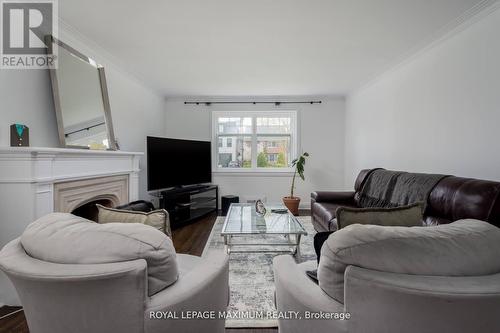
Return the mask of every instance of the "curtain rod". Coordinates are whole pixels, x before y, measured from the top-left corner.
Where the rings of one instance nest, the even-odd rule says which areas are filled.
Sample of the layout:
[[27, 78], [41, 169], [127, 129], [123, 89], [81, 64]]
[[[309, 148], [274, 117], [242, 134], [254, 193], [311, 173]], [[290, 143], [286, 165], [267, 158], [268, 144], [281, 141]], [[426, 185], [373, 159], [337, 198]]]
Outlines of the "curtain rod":
[[192, 104], [197, 105], [204, 104], [208, 106], [214, 104], [269, 104], [274, 104], [277, 106], [283, 104], [320, 104], [323, 102], [321, 101], [267, 101], [221, 101], [217, 102], [209, 101], [185, 101], [184, 104]]
[[70, 135], [78, 133], [86, 130], [88, 131], [93, 128], [103, 125], [105, 125], [105, 122], [103, 122], [90, 126], [82, 128], [84, 129], [77, 130], [67, 133], [64, 134], [66, 138], [67, 137]]

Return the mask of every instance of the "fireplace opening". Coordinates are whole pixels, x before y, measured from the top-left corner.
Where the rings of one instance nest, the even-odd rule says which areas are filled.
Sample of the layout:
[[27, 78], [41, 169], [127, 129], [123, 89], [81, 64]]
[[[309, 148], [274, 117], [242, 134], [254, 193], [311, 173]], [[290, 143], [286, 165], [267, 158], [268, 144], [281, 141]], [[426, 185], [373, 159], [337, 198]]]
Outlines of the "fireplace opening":
[[108, 207], [114, 207], [114, 205], [112, 201], [108, 199], [98, 199], [84, 204], [75, 209], [71, 212], [71, 214], [87, 219], [97, 222], [98, 218], [98, 209], [96, 205], [97, 204], [99, 204]]

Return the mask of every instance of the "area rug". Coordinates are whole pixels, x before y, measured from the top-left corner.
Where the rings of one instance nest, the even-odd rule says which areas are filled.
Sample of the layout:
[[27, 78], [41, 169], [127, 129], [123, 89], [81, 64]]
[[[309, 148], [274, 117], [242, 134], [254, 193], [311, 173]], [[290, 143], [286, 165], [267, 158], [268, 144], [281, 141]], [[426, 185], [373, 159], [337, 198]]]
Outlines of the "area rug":
[[[230, 302], [228, 309], [231, 318], [226, 319], [226, 328], [262, 328], [277, 327], [277, 320], [266, 315], [259, 315], [276, 312], [274, 301], [274, 283], [272, 261], [274, 256], [279, 255], [275, 253], [231, 253], [229, 263]], [[315, 260], [315, 254], [313, 246], [313, 237], [315, 233], [310, 217], [298, 217], [309, 235], [301, 237], [301, 258], [296, 259], [300, 261]], [[211, 232], [203, 253], [215, 250], [224, 250], [224, 244], [221, 232], [225, 217], [218, 217]], [[283, 237], [281, 236], [267, 236], [253, 235], [252, 240], [256, 237]]]

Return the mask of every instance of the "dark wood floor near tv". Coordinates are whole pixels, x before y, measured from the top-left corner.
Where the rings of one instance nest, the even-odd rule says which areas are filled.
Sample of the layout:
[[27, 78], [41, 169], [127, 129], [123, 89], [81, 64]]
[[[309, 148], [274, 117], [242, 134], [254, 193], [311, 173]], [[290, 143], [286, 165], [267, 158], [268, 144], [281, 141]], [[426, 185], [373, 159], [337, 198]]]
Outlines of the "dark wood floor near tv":
[[[200, 256], [204, 248], [217, 217], [216, 212], [208, 215], [196, 222], [181, 227], [177, 229], [173, 230], [173, 235], [174, 245], [177, 252]], [[29, 333], [23, 311], [19, 311], [0, 320], [0, 333]], [[278, 328], [269, 328], [263, 329], [255, 328], [253, 329], [226, 329], [226, 333], [278, 333]], [[15, 307], [7, 307], [5, 306], [0, 309], [0, 318], [19, 309]], [[309, 215], [310, 211], [301, 211], [299, 215]]]

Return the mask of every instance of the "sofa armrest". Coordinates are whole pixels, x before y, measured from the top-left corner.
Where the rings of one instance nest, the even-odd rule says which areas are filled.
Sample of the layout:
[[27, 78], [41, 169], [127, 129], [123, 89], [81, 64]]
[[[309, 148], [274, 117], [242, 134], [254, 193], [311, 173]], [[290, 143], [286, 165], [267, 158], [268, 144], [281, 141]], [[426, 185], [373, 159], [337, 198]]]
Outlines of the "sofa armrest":
[[297, 264], [292, 256], [288, 255], [283, 255], [274, 257], [273, 264], [276, 292], [276, 300], [278, 311], [284, 311], [291, 310], [298, 311], [302, 310], [315, 311], [343, 311], [344, 306], [323, 292], [319, 286], [308, 277], [303, 269]]
[[279, 333], [326, 332], [346, 332], [346, 320], [324, 320], [307, 318], [307, 313], [340, 313], [344, 312], [344, 306], [326, 294], [306, 275], [305, 270], [314, 269], [315, 262], [311, 265], [305, 266], [310, 263], [298, 265], [292, 256], [288, 255], [274, 257], [273, 264], [276, 294], [275, 295], [276, 307], [279, 313], [291, 313], [287, 311], [291, 311], [298, 314], [299, 318], [285, 319], [279, 319], [278, 323]]
[[[151, 297], [147, 309], [156, 310], [160, 308], [166, 308], [173, 307], [191, 298], [198, 298], [199, 294], [216, 285], [223, 290], [217, 290], [218, 295], [226, 294], [227, 296], [229, 267], [228, 260], [228, 255], [224, 252], [215, 251], [208, 254], [198, 266], [189, 271], [178, 279], [174, 284], [156, 294]], [[225, 297], [225, 304], [223, 311], [227, 305], [228, 297]]]
[[142, 259], [120, 262], [92, 264], [62, 264], [49, 262], [34, 258], [26, 254], [19, 237], [11, 241], [1, 250], [0, 259], [0, 269], [9, 275], [26, 280], [34, 281], [57, 282], [79, 282], [111, 279], [119, 279], [129, 275], [133, 275], [137, 276], [139, 280], [145, 279], [147, 267], [146, 261]]
[[335, 192], [327, 191], [317, 191], [311, 193], [311, 199], [317, 202], [326, 202], [343, 203], [347, 203], [354, 204], [355, 191], [339, 191]]
[[[226, 310], [229, 300], [229, 257], [224, 251], [214, 251], [203, 257], [202, 262], [184, 275], [180, 276], [177, 282], [167, 288], [152, 296], [147, 303], [144, 310], [146, 332], [224, 332], [224, 319], [218, 319], [218, 313]], [[182, 312], [215, 312], [216, 318], [203, 320], [197, 319], [157, 319], [151, 318], [151, 313], [156, 311], [171, 312], [181, 318]]]
[[[338, 302], [329, 296], [314, 282], [306, 275], [304, 268], [297, 264], [292, 256], [288, 255], [275, 256], [273, 261], [274, 277], [274, 283], [276, 287], [276, 300], [278, 311], [319, 311], [340, 312], [344, 311], [344, 305]], [[308, 268], [314, 269], [315, 263]]]

